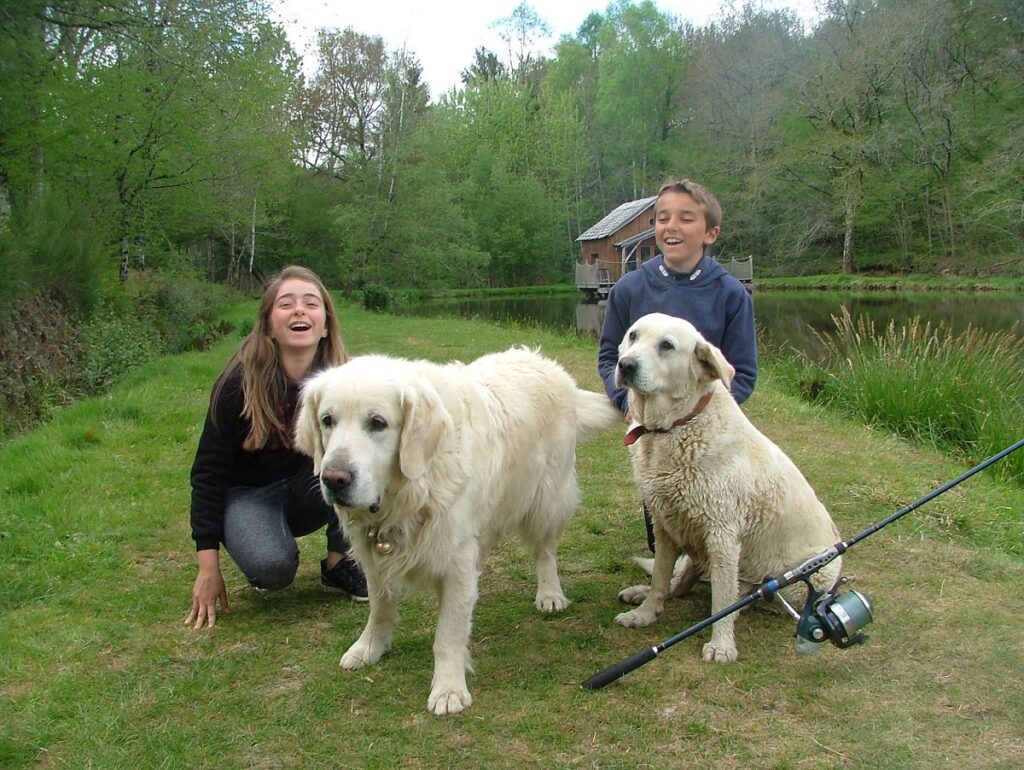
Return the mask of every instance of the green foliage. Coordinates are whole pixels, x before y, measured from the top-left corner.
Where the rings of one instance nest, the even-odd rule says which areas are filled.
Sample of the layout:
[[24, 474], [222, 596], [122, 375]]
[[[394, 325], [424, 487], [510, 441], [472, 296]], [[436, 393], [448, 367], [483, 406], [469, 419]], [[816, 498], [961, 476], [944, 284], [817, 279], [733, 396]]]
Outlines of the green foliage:
[[81, 388], [89, 394], [102, 391], [161, 354], [161, 336], [145, 316], [129, 318], [106, 314], [102, 314], [92, 318], [83, 326], [78, 343], [81, 351], [78, 378]]
[[594, 132], [601, 142], [601, 172], [610, 182], [607, 190], [621, 200], [641, 197], [637, 191], [650, 191], [672, 172], [672, 134], [676, 120], [675, 95], [683, 76], [684, 50], [685, 42], [664, 14], [651, 1], [638, 4], [626, 3], [610, 5], [605, 22], [598, 33], [598, 75], [594, 113]]
[[226, 330], [216, 317], [229, 301], [237, 299], [224, 285], [213, 284], [184, 275], [171, 273], [149, 273], [132, 278], [127, 285], [123, 297], [129, 310], [144, 315], [158, 332], [161, 342], [160, 349], [173, 353], [193, 349], [205, 349], [209, 343], [223, 334]]
[[127, 285], [114, 284], [103, 299], [101, 310], [93, 315], [74, 314], [67, 309], [66, 298], [41, 295], [16, 300], [0, 317], [0, 438], [17, 433], [52, 416], [54, 409], [84, 395], [102, 392], [153, 359], [168, 353], [205, 349], [236, 327], [233, 322], [220, 318], [228, 302], [238, 298], [223, 287], [183, 275], [173, 276], [153, 273], [135, 275]]
[[[1024, 356], [1018, 329], [993, 334], [970, 328], [955, 336], [944, 324], [934, 327], [916, 317], [902, 327], [892, 322], [881, 331], [866, 316], [854, 320], [845, 307], [835, 319], [836, 332], [818, 335], [827, 353], [820, 360], [802, 356], [795, 360], [789, 379], [805, 398], [834, 408], [894, 434], [975, 460], [989, 456], [1020, 439], [1024, 418]], [[1017, 454], [1004, 461], [996, 471], [1024, 487], [1024, 456]]]
[[491, 285], [504, 286], [545, 284], [556, 280], [565, 274], [565, 266], [558, 257], [561, 244], [555, 212], [555, 201], [547, 199], [542, 183], [530, 176], [510, 173], [490, 152], [483, 150], [477, 158], [473, 171], [471, 191], [472, 214], [480, 248], [490, 255], [488, 274]]
[[322, 31], [317, 71], [304, 89], [296, 57], [263, 3], [187, 0], [167, 6], [8, 4], [0, 47], [0, 243], [1, 299], [53, 291], [80, 310], [96, 307], [110, 283], [133, 269], [193, 270], [211, 280], [239, 284], [250, 256], [264, 273], [288, 262], [307, 265], [349, 293], [366, 282], [431, 290], [568, 280], [579, 254], [577, 234], [625, 200], [648, 195], [671, 173], [703, 180], [721, 197], [726, 215], [716, 254], [757, 256], [760, 269], [785, 276], [831, 271], [850, 270], [1023, 275], [1021, 202], [1024, 85], [1019, 26], [1003, 1], [920, 0], [901, 4], [845, 0], [824, 4], [813, 28], [805, 28], [793, 13], [751, 3], [731, 5], [704, 28], [685, 26], [650, 2], [614, 2], [561, 39], [548, 60], [532, 49], [546, 22], [525, 4], [497, 23], [511, 61], [481, 47], [475, 52], [464, 85], [431, 104], [414, 51], [388, 51], [381, 38], [354, 30]]
[[54, 409], [70, 401], [73, 384], [70, 380], [76, 365], [76, 342], [79, 331], [56, 298], [41, 293], [15, 300], [0, 310], [0, 440], [50, 417]]
[[0, 228], [0, 268], [5, 278], [0, 284], [0, 302], [7, 303], [24, 296], [44, 294], [59, 298], [73, 311], [87, 312], [97, 305], [101, 295], [105, 276], [112, 275], [112, 271], [103, 269], [101, 245], [103, 233], [98, 227], [89, 203], [74, 194], [68, 195], [62, 191], [43, 188], [27, 205], [15, 207], [6, 228]]
[[377, 284], [369, 284], [364, 286], [362, 291], [364, 308], [373, 312], [380, 313], [385, 313], [390, 309], [393, 299], [392, 291], [388, 287]]
[[203, 0], [187, 0], [166, 7], [142, 4], [88, 6], [79, 2], [46, 8], [35, 2], [5, 5], [0, 67], [6, 74], [0, 87], [0, 198], [12, 208], [11, 223], [22, 244], [16, 251], [0, 247], [5, 273], [13, 256], [39, 273], [29, 287], [62, 291], [78, 306], [88, 306], [109, 275], [146, 265], [147, 258], [164, 267], [193, 247], [204, 252], [203, 269], [214, 279], [225, 276], [227, 263], [237, 261], [252, 226], [269, 230], [273, 208], [284, 198], [299, 126], [289, 112], [300, 79], [282, 31], [267, 21], [263, 4], [243, 2], [211, 4]]

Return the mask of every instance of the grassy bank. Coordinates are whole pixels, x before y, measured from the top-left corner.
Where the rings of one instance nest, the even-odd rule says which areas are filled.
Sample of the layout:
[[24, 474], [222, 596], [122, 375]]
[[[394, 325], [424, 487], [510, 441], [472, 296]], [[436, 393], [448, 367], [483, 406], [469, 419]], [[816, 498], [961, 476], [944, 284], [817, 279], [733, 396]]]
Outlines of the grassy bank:
[[[931, 325], [916, 317], [904, 324], [877, 325], [864, 315], [855, 320], [845, 306], [834, 318], [834, 330], [817, 335], [824, 351], [820, 356], [781, 352], [766, 357], [767, 366], [787, 383], [787, 390], [859, 421], [920, 444], [933, 446], [974, 462], [992, 455], [1024, 437], [1024, 348], [1017, 328], [1004, 332], [987, 332], [971, 327], [955, 334], [946, 324]], [[994, 471], [1002, 478], [1024, 488], [1024, 452], [1018, 452], [1004, 460]], [[1024, 556], [1024, 538], [1010, 546]]]
[[755, 289], [778, 291], [791, 290], [818, 290], [860, 292], [881, 291], [915, 291], [1024, 292], [1024, 278], [1018, 277], [969, 278], [922, 275], [883, 275], [879, 276], [865, 275], [829, 274], [821, 275], [758, 278], [754, 282]]
[[[98, 767], [627, 768], [1018, 767], [1024, 762], [1019, 726], [1024, 712], [1024, 560], [996, 547], [977, 547], [974, 532], [1019, 539], [1024, 492], [985, 472], [862, 543], [847, 556], [846, 572], [876, 604], [870, 643], [845, 652], [831, 647], [807, 658], [793, 652], [791, 622], [754, 609], [738, 621], [739, 663], [714, 667], [698, 660], [703, 633], [602, 691], [582, 692], [577, 684], [599, 670], [688, 626], [708, 614], [708, 592], [670, 603], [654, 628], [628, 631], [613, 624], [619, 588], [642, 579], [629, 557], [644, 552], [644, 539], [625, 451], [615, 430], [579, 448], [583, 502], [562, 543], [563, 584], [574, 604], [554, 617], [540, 617], [532, 606], [531, 566], [520, 546], [502, 546], [486, 564], [473, 634], [473, 708], [454, 718], [438, 719], [425, 713], [436, 607], [426, 594], [405, 601], [394, 651], [373, 669], [346, 675], [336, 663], [364, 624], [366, 608], [320, 591], [316, 564], [325, 543], [318, 534], [302, 540], [303, 563], [295, 585], [277, 594], [251, 591], [233, 565], [226, 569], [232, 608], [212, 632], [196, 633], [182, 624], [196, 568], [187, 525], [188, 472], [211, 383], [238, 340], [235, 335], [209, 350], [154, 361], [106, 396], [68, 407], [46, 426], [0, 447], [0, 679], [0, 767]], [[791, 454], [847, 535], [853, 534], [960, 473], [964, 465], [936, 451], [917, 447], [790, 397], [769, 371], [745, 409], [756, 424]], [[564, 364], [584, 387], [599, 390], [593, 341], [477, 322], [398, 318], [344, 306], [340, 314], [351, 351], [465, 360], [513, 344], [537, 345]], [[254, 312], [252, 304], [232, 309], [232, 320], [242, 322]]]

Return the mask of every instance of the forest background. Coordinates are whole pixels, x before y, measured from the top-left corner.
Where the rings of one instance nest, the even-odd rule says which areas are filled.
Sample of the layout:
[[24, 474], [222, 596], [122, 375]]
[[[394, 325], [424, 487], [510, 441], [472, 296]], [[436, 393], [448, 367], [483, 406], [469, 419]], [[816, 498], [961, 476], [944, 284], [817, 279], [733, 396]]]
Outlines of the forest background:
[[545, 56], [533, 52], [548, 25], [526, 2], [495, 24], [507, 51], [477, 50], [457, 86], [432, 103], [414, 51], [387, 49], [382, 39], [352, 29], [319, 31], [317, 68], [309, 78], [263, 0], [65, 0], [0, 0], [0, 372], [3, 432], [75, 393], [104, 386], [130, 360], [202, 344], [218, 333], [209, 320], [225, 286], [251, 288], [251, 277], [291, 262], [303, 263], [346, 292], [372, 285], [423, 290], [552, 284], [570, 281], [579, 233], [622, 202], [653, 194], [668, 175], [685, 175], [709, 185], [724, 203], [725, 226], [716, 248], [721, 257], [755, 255], [759, 275], [872, 272], [1020, 276], [1024, 266], [1024, 9], [1017, 0], [827, 0], [813, 29], [791, 13], [739, 2], [708, 27], [687, 26], [649, 2], [617, 1], [588, 17]]

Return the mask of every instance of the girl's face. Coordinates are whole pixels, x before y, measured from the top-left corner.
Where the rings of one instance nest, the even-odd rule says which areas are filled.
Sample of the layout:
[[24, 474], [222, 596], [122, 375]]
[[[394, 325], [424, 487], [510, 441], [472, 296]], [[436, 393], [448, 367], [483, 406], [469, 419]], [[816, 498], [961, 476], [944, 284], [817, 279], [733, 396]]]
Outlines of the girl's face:
[[281, 351], [300, 352], [316, 348], [322, 338], [327, 337], [326, 312], [323, 300], [316, 284], [296, 278], [290, 278], [282, 282], [277, 292], [269, 318], [269, 336], [276, 341]]
[[655, 239], [667, 265], [671, 268], [680, 272], [691, 272], [700, 260], [706, 246], [714, 243], [720, 231], [719, 227], [708, 229], [706, 217], [703, 208], [689, 193], [670, 191], [662, 194], [657, 200], [655, 206]]

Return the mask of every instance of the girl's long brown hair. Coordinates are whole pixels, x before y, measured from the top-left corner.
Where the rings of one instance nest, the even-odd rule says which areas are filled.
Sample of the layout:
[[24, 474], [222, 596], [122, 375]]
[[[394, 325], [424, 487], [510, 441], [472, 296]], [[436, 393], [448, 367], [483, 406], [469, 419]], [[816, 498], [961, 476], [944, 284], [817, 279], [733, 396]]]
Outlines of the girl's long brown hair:
[[292, 437], [282, 417], [277, 411], [277, 405], [284, 403], [288, 382], [281, 365], [276, 342], [270, 337], [270, 317], [279, 288], [286, 279], [299, 279], [314, 284], [319, 292], [324, 306], [327, 335], [320, 340], [311, 368], [313, 371], [344, 363], [347, 357], [333, 300], [318, 276], [307, 268], [292, 265], [284, 268], [265, 285], [255, 324], [221, 374], [214, 387], [211, 401], [216, 404], [226, 381], [237, 369], [241, 368], [244, 402], [242, 414], [250, 420], [251, 428], [243, 443], [244, 450], [251, 451], [262, 448], [273, 438], [289, 448], [292, 444]]

